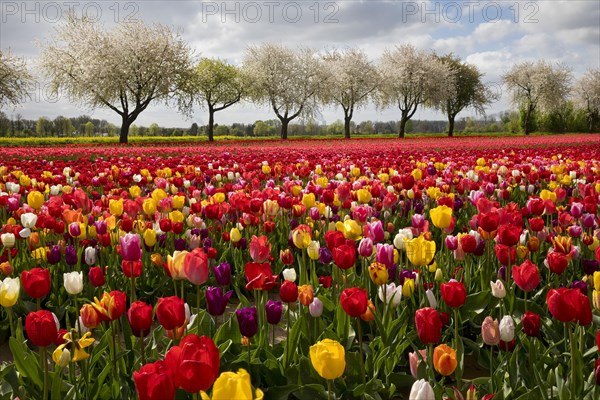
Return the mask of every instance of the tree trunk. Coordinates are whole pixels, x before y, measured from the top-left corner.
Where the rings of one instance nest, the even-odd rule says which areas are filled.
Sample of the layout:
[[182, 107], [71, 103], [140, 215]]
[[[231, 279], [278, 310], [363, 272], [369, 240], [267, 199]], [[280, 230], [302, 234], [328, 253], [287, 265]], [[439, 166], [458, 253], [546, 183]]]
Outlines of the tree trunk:
[[404, 138], [405, 136], [405, 132], [406, 124], [408, 120], [408, 117], [407, 112], [403, 111], [402, 112], [402, 116], [400, 121], [399, 132], [399, 138]]
[[133, 122], [133, 120], [129, 119], [128, 116], [123, 116], [122, 119], [122, 123], [121, 127], [119, 143], [122, 144], [126, 144], [128, 143], [128, 139], [129, 129], [131, 125]]
[[525, 135], [529, 135], [531, 130], [530, 123], [531, 117], [533, 113], [531, 106], [528, 106], [528, 107], [525, 114], [525, 124], [524, 131]]
[[352, 117], [347, 115], [344, 118], [344, 136], [346, 139], [350, 139], [351, 138], [350, 129], [350, 125]]
[[453, 137], [454, 128], [455, 120], [455, 116], [451, 115], [449, 115], [448, 118], [448, 137]]
[[282, 126], [281, 127], [281, 139], [287, 140], [288, 138], [288, 125], [290, 121], [289, 119], [281, 119]]
[[209, 143], [214, 141], [214, 111], [211, 106], [210, 108], [209, 106], [209, 117], [207, 131], [208, 139]]

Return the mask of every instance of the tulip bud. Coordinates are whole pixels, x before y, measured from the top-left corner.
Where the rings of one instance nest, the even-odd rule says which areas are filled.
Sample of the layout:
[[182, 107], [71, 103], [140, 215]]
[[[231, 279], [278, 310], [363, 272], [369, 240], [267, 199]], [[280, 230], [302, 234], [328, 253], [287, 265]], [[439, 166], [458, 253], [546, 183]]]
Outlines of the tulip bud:
[[504, 298], [506, 295], [506, 291], [504, 286], [501, 280], [497, 280], [496, 282], [492, 282], [490, 281], [492, 295], [497, 298]]
[[317, 297], [315, 297], [309, 306], [309, 311], [311, 316], [316, 318], [317, 317], [321, 316], [323, 311], [323, 304], [321, 300]]
[[436, 309], [437, 307], [437, 302], [434, 295], [432, 290], [431, 289], [427, 289], [426, 292], [426, 296], [428, 300], [429, 304], [431, 308]]
[[410, 400], [431, 400], [435, 399], [435, 395], [431, 386], [428, 382], [423, 379], [421, 379], [414, 382], [411, 389], [409, 396]]
[[69, 350], [65, 348], [66, 349], [60, 349], [58, 348], [53, 352], [52, 357], [57, 366], [61, 368], [63, 368], [67, 366], [71, 360], [71, 355]]
[[95, 264], [96, 260], [96, 249], [93, 247], [87, 247], [84, 254], [85, 262], [88, 266], [91, 266]]
[[297, 278], [297, 276], [296, 272], [294, 268], [287, 268], [282, 271], [282, 273], [284, 280], [288, 281], [295, 282]]
[[511, 316], [504, 316], [500, 322], [499, 326], [500, 332], [500, 339], [506, 342], [511, 342], [514, 338], [514, 332], [515, 328], [514, 326], [514, 322]]
[[11, 248], [15, 246], [16, 239], [14, 234], [12, 233], [5, 233], [0, 236], [0, 240], [1, 240], [3, 246], [7, 248]]
[[435, 272], [435, 276], [434, 278], [436, 282], [441, 282], [443, 279], [443, 275], [441, 269], [437, 269]]

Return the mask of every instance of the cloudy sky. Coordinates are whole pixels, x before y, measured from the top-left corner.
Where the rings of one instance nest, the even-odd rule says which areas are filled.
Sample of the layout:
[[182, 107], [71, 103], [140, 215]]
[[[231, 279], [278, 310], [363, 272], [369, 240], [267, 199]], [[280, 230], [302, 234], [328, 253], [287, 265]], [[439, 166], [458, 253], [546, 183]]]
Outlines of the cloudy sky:
[[[247, 45], [270, 41], [279, 42], [288, 46], [309, 46], [322, 50], [361, 47], [376, 62], [384, 50], [405, 42], [442, 54], [451, 52], [478, 66], [485, 75], [484, 80], [501, 92], [500, 78], [513, 64], [521, 61], [543, 59], [570, 65], [577, 80], [588, 68], [600, 68], [600, 0], [548, 1], [370, 1], [337, 0], [284, 1], [276, 0], [254, 1], [153, 1], [15, 1], [0, 0], [0, 48], [25, 58], [35, 72], [35, 59], [40, 51], [36, 44], [48, 39], [57, 25], [64, 22], [64, 15], [71, 9], [77, 14], [100, 20], [109, 28], [116, 22], [141, 20], [166, 24], [179, 30], [199, 56], [221, 58], [235, 64], [240, 63]], [[32, 100], [14, 109], [2, 110], [10, 114], [20, 113], [26, 118], [89, 115], [119, 124], [118, 114], [104, 109], [90, 110], [53, 97], [44, 88], [44, 79], [40, 76], [37, 87], [32, 93]], [[172, 109], [156, 104], [141, 114], [136, 124], [147, 126], [154, 122], [167, 127], [189, 127], [193, 121], [205, 125], [207, 118], [202, 110], [197, 109], [192, 120], [185, 119]], [[258, 119], [272, 119], [275, 115], [266, 107], [241, 104], [216, 114], [217, 123], [252, 122]], [[395, 109], [377, 110], [371, 106], [355, 113], [355, 120], [399, 120], [399, 111]], [[328, 108], [322, 111], [321, 122], [331, 123], [343, 115], [340, 109]], [[486, 112], [493, 114], [510, 108], [509, 95], [505, 95]], [[442, 115], [430, 110], [418, 110], [415, 119], [443, 119]], [[458, 117], [471, 115], [468, 111]]]

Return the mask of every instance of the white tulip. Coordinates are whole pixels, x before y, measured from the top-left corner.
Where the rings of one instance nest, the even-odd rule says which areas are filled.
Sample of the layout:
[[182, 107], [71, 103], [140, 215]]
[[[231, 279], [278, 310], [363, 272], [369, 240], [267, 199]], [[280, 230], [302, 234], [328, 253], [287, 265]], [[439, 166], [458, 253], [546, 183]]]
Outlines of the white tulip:
[[38, 217], [36, 214], [32, 213], [25, 213], [21, 215], [21, 224], [24, 228], [28, 228], [31, 229], [35, 227]]
[[435, 395], [431, 386], [426, 380], [421, 379], [414, 382], [411, 388], [410, 394], [409, 395], [409, 399], [414, 400], [435, 400]]
[[296, 272], [294, 268], [287, 268], [282, 271], [282, 272], [284, 280], [288, 281], [295, 282], [297, 278], [297, 276]]
[[437, 302], [434, 295], [432, 290], [430, 289], [429, 288], [426, 292], [426, 295], [431, 308], [436, 309], [437, 307]]
[[0, 240], [1, 240], [3, 246], [7, 248], [11, 248], [15, 246], [16, 239], [14, 234], [12, 233], [5, 233], [0, 236]]
[[90, 246], [85, 249], [84, 257], [85, 259], [85, 263], [89, 266], [91, 266], [95, 264], [96, 260], [96, 249]]
[[391, 283], [386, 285], [381, 285], [378, 290], [378, 294], [381, 301], [385, 303], [394, 307], [398, 306], [402, 298], [402, 286], [398, 285], [397, 287], [395, 283]]
[[65, 289], [68, 293], [72, 295], [76, 295], [82, 292], [83, 288], [83, 272], [73, 271], [75, 272], [65, 273], [63, 274], [64, 280], [64, 285]]
[[509, 342], [513, 340], [515, 333], [515, 329], [514, 322], [511, 316], [504, 316], [499, 324], [500, 336], [501, 340], [505, 342]]
[[494, 282], [490, 281], [492, 295], [497, 298], [504, 298], [506, 295], [506, 291], [503, 282], [500, 280], [496, 280], [496, 282]]

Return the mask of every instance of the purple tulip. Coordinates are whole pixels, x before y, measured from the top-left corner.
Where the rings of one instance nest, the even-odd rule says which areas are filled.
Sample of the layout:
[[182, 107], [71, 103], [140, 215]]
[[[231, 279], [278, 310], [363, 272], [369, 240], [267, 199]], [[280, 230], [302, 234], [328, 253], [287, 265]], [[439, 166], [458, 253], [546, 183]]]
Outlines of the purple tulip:
[[401, 270], [399, 276], [399, 281], [400, 285], [403, 285], [405, 280], [407, 279], [411, 279], [415, 280], [416, 278], [416, 274], [411, 270]]
[[499, 269], [497, 275], [499, 279], [505, 280], [506, 278], [506, 266], [502, 265]]
[[394, 246], [391, 244], [384, 244], [378, 243], [376, 249], [376, 261], [384, 264], [386, 267], [391, 268], [394, 263]]
[[464, 204], [463, 200], [459, 197], [456, 197], [454, 201], [453, 208], [454, 211], [457, 212], [462, 208]]
[[120, 238], [121, 252], [124, 261], [139, 261], [141, 258], [141, 248], [140, 239], [139, 235], [129, 233], [124, 236]]
[[247, 247], [247, 238], [243, 237], [242, 237], [238, 243], [238, 245], [241, 250], [245, 250]]
[[417, 229], [422, 229], [424, 225], [425, 219], [422, 214], [414, 214], [411, 219], [412, 223], [412, 226]]
[[61, 258], [61, 247], [58, 245], [53, 245], [51, 249], [47, 256], [47, 260], [49, 264], [54, 265], [60, 262]]
[[576, 238], [580, 237], [583, 231], [582, 227], [578, 225], [573, 225], [568, 228], [568, 232], [569, 236]]
[[313, 207], [309, 210], [309, 214], [310, 218], [316, 221], [320, 220], [320, 215], [319, 210], [317, 207]]
[[448, 249], [448, 250], [453, 251], [457, 249], [458, 247], [458, 238], [455, 236], [451, 235], [447, 235], [445, 239], [445, 244]]
[[384, 231], [383, 226], [381, 221], [376, 221], [371, 223], [367, 223], [367, 236], [371, 239], [373, 243], [378, 243], [383, 242], [385, 238], [384, 235]]
[[224, 262], [214, 267], [213, 266], [213, 271], [217, 284], [221, 286], [228, 286], [231, 282], [231, 268], [230, 263]]
[[431, 176], [433, 176], [437, 174], [437, 173], [436, 169], [434, 165], [429, 165], [427, 168], [427, 174]]
[[65, 248], [65, 262], [69, 265], [73, 265], [77, 264], [78, 259], [77, 255], [77, 251], [73, 245], [70, 245]]
[[596, 271], [598, 270], [599, 264], [597, 260], [595, 259], [582, 259], [582, 267], [586, 275], [591, 275]]
[[249, 338], [253, 336], [257, 333], [258, 327], [258, 321], [257, 310], [255, 306], [238, 309], [236, 311], [236, 315], [240, 331], [241, 334]]
[[582, 217], [582, 226], [587, 229], [594, 228], [595, 224], [595, 215], [590, 213], [584, 213]]
[[81, 228], [79, 222], [73, 222], [71, 223], [70, 223], [68, 228], [69, 234], [73, 237], [79, 237], [81, 234]]
[[579, 218], [582, 216], [583, 210], [583, 204], [581, 203], [575, 202], [571, 204], [571, 215], [575, 218]]
[[174, 244], [174, 250], [179, 251], [181, 251], [186, 250], [187, 244], [186, 240], [181, 238], [177, 238], [173, 240]]
[[586, 283], [580, 280], [576, 280], [571, 284], [571, 288], [578, 289], [579, 289], [582, 294], [586, 296], [587, 296], [588, 292], [588, 288]]
[[201, 231], [199, 232], [201, 239], [206, 239], [208, 237], [209, 233], [208, 229], [204, 228], [199, 230]]
[[367, 237], [365, 237], [359, 242], [358, 251], [359, 255], [363, 257], [369, 257], [372, 255], [373, 249], [373, 242], [371, 238]]
[[278, 324], [281, 319], [283, 311], [283, 303], [280, 301], [268, 300], [265, 306], [266, 314], [268, 323], [274, 325]]
[[330, 250], [325, 247], [321, 247], [319, 250], [319, 258], [320, 262], [324, 264], [328, 264], [332, 262], [332, 254]]
[[206, 304], [208, 313], [213, 316], [218, 316], [222, 315], [225, 311], [227, 304], [233, 292], [231, 290], [223, 294], [223, 291], [221, 287], [208, 287], [206, 291]]
[[483, 240], [479, 240], [478, 239], [476, 248], [473, 254], [476, 256], [483, 256], [483, 255], [485, 251], [485, 241]]

